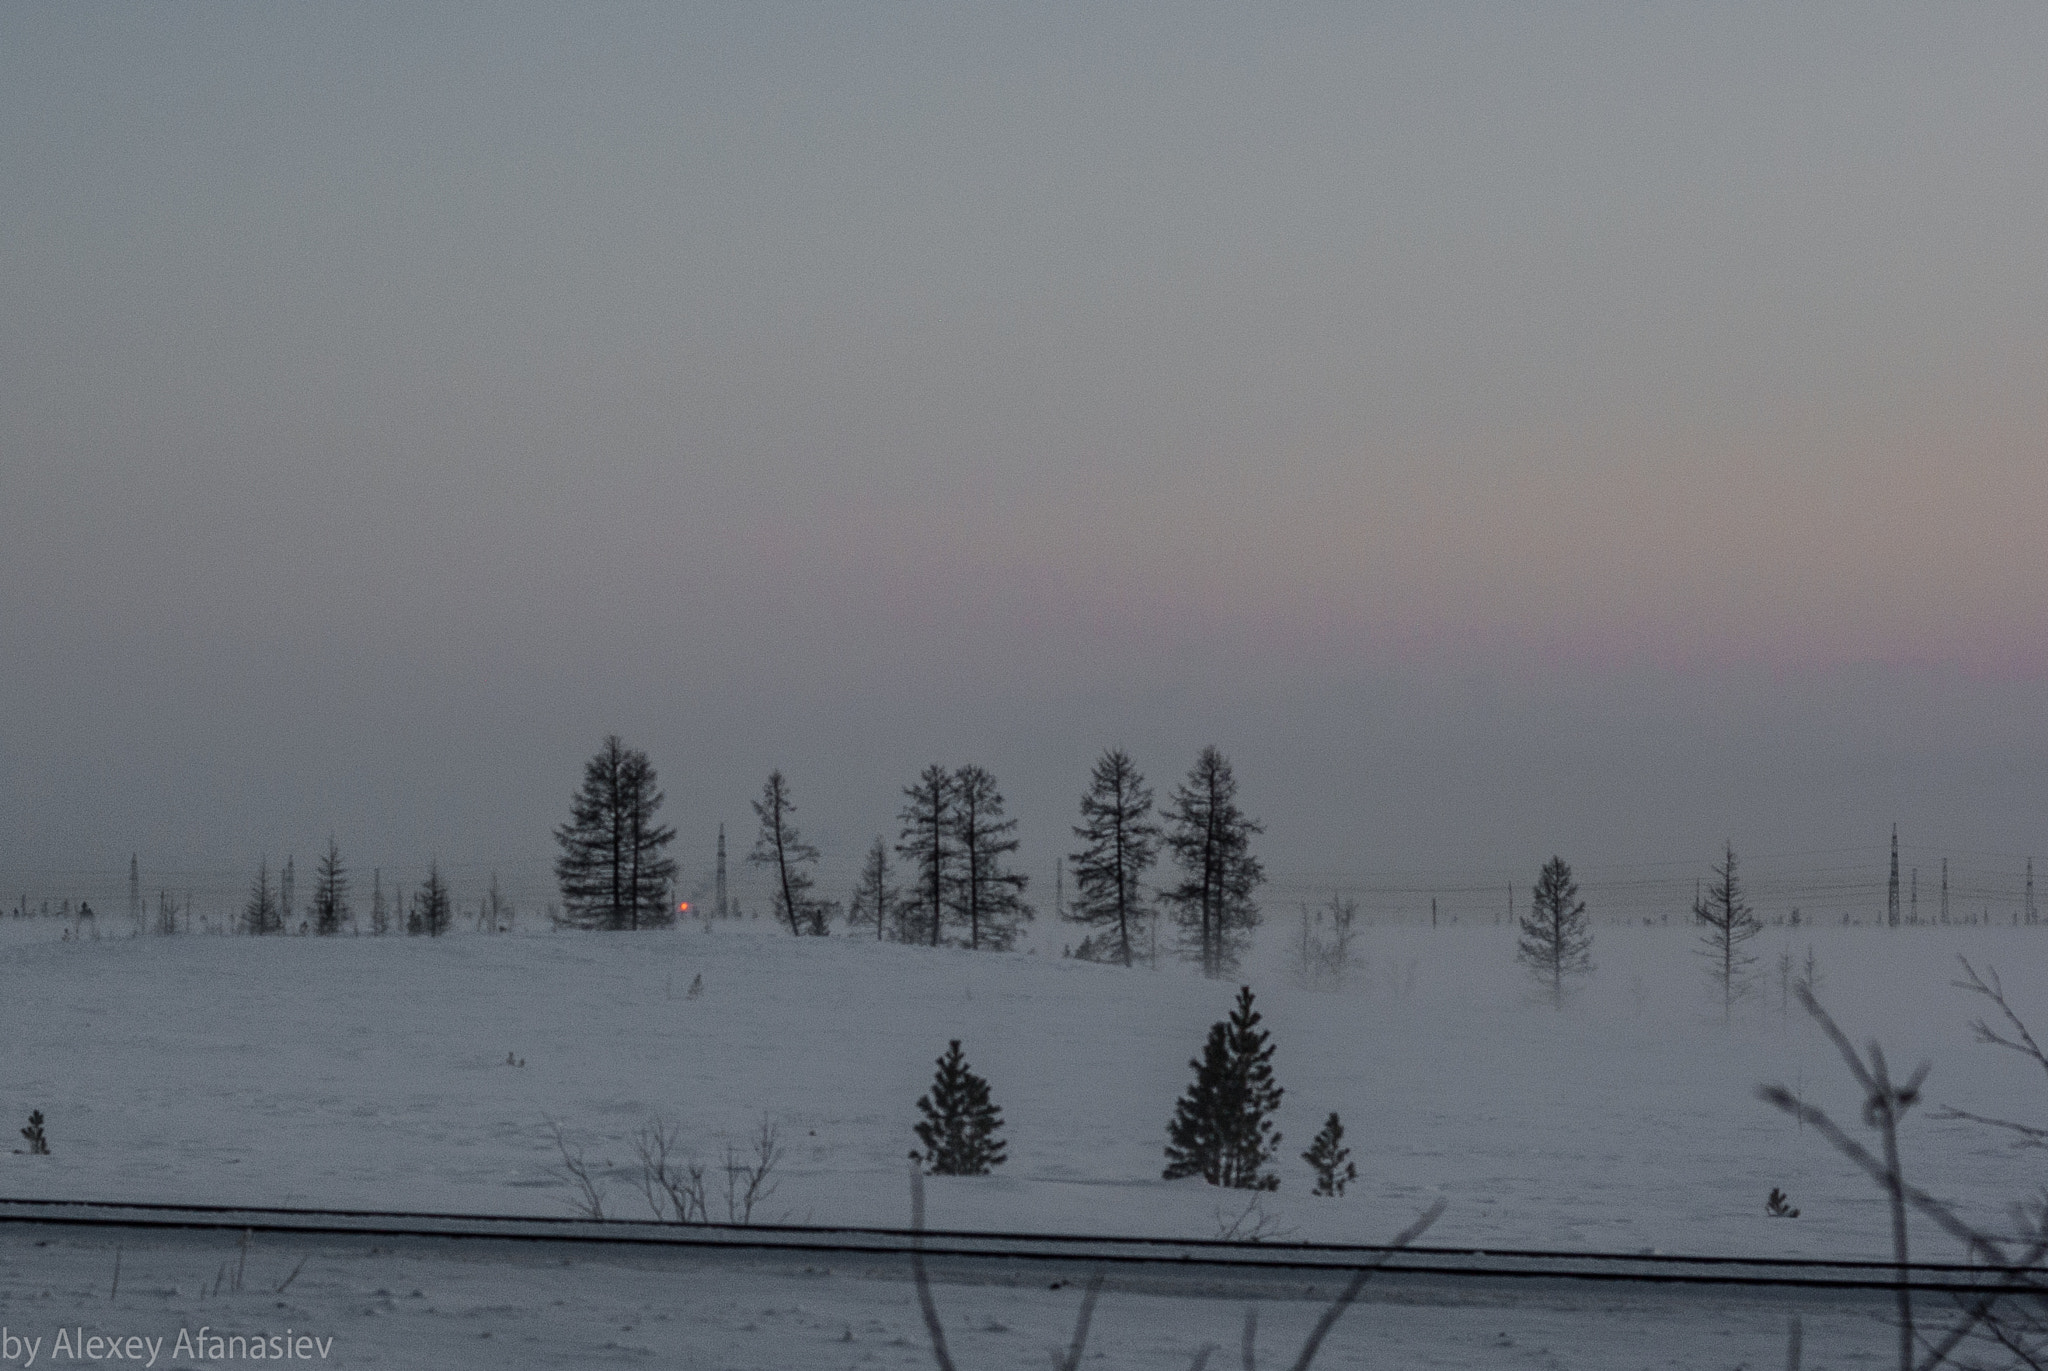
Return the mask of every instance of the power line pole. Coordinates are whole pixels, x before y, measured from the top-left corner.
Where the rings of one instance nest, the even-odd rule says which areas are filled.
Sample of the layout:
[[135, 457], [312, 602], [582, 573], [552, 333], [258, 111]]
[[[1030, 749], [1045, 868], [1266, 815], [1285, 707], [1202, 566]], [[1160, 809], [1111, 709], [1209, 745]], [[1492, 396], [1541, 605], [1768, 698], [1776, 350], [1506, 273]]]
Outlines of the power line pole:
[[1894, 823], [1892, 830], [1889, 882], [1888, 886], [1887, 925], [1895, 928], [1900, 923], [1900, 880], [1897, 825]]

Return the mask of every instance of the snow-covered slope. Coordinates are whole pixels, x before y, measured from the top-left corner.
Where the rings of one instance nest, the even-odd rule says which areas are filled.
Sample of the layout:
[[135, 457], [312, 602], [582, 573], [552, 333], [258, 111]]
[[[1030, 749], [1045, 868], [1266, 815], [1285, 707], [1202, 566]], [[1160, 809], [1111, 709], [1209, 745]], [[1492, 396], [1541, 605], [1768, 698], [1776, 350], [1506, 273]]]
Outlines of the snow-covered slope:
[[[58, 944], [15, 937], [0, 959], [0, 1117], [11, 1131], [35, 1107], [47, 1115], [52, 1157], [4, 1156], [8, 1195], [567, 1213], [571, 1199], [546, 1122], [553, 1119], [603, 1168], [613, 1214], [642, 1216], [630, 1136], [658, 1114], [707, 1162], [770, 1118], [786, 1144], [779, 1189], [757, 1218], [902, 1226], [913, 1107], [948, 1039], [958, 1037], [1005, 1112], [1011, 1159], [994, 1177], [933, 1183], [934, 1226], [1213, 1236], [1242, 1211], [1242, 1197], [1159, 1178], [1166, 1122], [1205, 1032], [1236, 990], [1177, 968], [1126, 971], [1052, 957], [906, 948], [855, 939], [797, 940], [752, 922], [636, 935], [556, 934], [371, 939], [173, 937]], [[1352, 987], [1336, 994], [1295, 987], [1282, 924], [1245, 970], [1279, 1046], [1283, 1187], [1262, 1203], [1268, 1230], [1334, 1241], [1384, 1238], [1440, 1193], [1450, 1205], [1431, 1242], [1567, 1248], [1881, 1256], [1888, 1250], [1879, 1195], [1816, 1139], [1755, 1101], [1757, 1083], [1782, 1079], [1853, 1124], [1859, 1110], [1838, 1061], [1796, 1007], [1781, 1013], [1775, 961], [1814, 948], [1828, 1001], [1855, 1038], [1881, 1037], [1896, 1062], [1932, 1059], [1931, 1100], [2029, 1118], [2048, 1117], [2048, 1088], [2019, 1058], [1971, 1043], [1967, 1023], [1986, 1007], [1950, 987], [1957, 951], [2004, 969], [2022, 1009], [2048, 1030], [2040, 929], [1772, 929], [1757, 944], [1764, 988], [1724, 1026], [1686, 929], [1602, 927], [1586, 992], [1561, 1013], [1532, 1000], [1503, 927], [1373, 930]], [[1993, 1220], [2030, 1179], [2003, 1141], [1922, 1110], [1907, 1130], [1907, 1161], [1919, 1180]], [[1313, 1199], [1299, 1154], [1330, 1110], [1341, 1112], [1362, 1178], [1344, 1200]], [[1787, 1189], [1803, 1218], [1766, 1219], [1762, 1201], [1772, 1185]], [[1925, 1256], [1957, 1255], [1922, 1233]]]

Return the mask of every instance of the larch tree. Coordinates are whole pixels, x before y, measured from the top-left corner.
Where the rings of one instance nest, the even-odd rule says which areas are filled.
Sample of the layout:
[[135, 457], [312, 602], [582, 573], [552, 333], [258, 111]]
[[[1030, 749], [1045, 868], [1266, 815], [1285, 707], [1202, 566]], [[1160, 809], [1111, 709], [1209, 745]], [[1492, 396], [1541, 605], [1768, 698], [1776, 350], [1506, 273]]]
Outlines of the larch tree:
[[1158, 856], [1160, 833], [1153, 816], [1153, 794], [1127, 752], [1120, 748], [1106, 750], [1094, 765], [1088, 789], [1080, 799], [1081, 822], [1071, 830], [1083, 846], [1069, 857], [1075, 874], [1075, 894], [1068, 917], [1075, 922], [1104, 930], [1109, 959], [1127, 967], [1134, 961], [1133, 936], [1149, 916], [1141, 881]]
[[813, 872], [820, 853], [802, 838], [791, 817], [796, 809], [781, 771], [772, 770], [764, 785], [761, 799], [751, 803], [760, 825], [756, 843], [748, 861], [764, 869], [773, 883], [776, 914], [797, 935], [824, 935], [827, 931], [828, 908], [811, 894], [815, 879]]
[[1176, 788], [1165, 826], [1165, 840], [1184, 879], [1162, 896], [1173, 908], [1186, 950], [1200, 963], [1205, 975], [1219, 978], [1234, 969], [1259, 921], [1259, 909], [1253, 897], [1264, 876], [1262, 865], [1250, 851], [1250, 837], [1263, 831], [1263, 825], [1245, 815], [1236, 802], [1237, 787], [1229, 760], [1213, 746], [1205, 748], [1183, 784]]
[[1201, 1057], [1189, 1061], [1196, 1078], [1176, 1106], [1169, 1130], [1164, 1179], [1199, 1176], [1213, 1186], [1270, 1191], [1278, 1187], [1278, 1177], [1265, 1169], [1282, 1141], [1271, 1120], [1285, 1092], [1275, 1082], [1271, 1061], [1275, 1050], [1246, 985], [1227, 1020], [1212, 1025]]
[[1584, 901], [1580, 897], [1570, 866], [1561, 857], [1553, 856], [1542, 868], [1532, 892], [1529, 914], [1520, 918], [1517, 959], [1537, 977], [1554, 1007], [1562, 1007], [1567, 993], [1567, 979], [1591, 972], [1592, 935]]
[[350, 882], [333, 836], [317, 867], [312, 903], [313, 929], [317, 935], [336, 935], [352, 916], [349, 899]]
[[914, 880], [901, 907], [906, 940], [939, 947], [944, 939], [945, 914], [957, 884], [957, 854], [953, 844], [955, 787], [954, 775], [935, 763], [921, 771], [917, 781], [904, 789], [905, 805], [898, 815], [901, 826], [895, 852], [914, 868]]
[[629, 930], [669, 925], [676, 915], [668, 897], [678, 868], [664, 850], [674, 837], [674, 828], [660, 825], [655, 817], [665, 799], [646, 753], [625, 747], [614, 733], [586, 765], [583, 784], [572, 800], [572, 817], [554, 833], [560, 850], [555, 866], [563, 907], [561, 923], [584, 928]]
[[892, 882], [888, 844], [877, 835], [864, 861], [858, 885], [849, 903], [847, 917], [848, 925], [863, 930], [872, 923], [878, 941], [892, 935], [903, 938], [901, 918], [901, 893]]
[[953, 836], [959, 867], [952, 912], [970, 948], [1008, 949], [1015, 941], [1023, 923], [1033, 917], [1033, 909], [1021, 899], [1029, 877], [1010, 868], [1007, 862], [1021, 844], [1015, 835], [1017, 820], [1005, 817], [1004, 799], [992, 774], [977, 765], [959, 767], [954, 777]]
[[1742, 893], [1738, 872], [1738, 862], [1731, 843], [1724, 843], [1724, 858], [1710, 870], [1712, 878], [1704, 894], [1696, 898], [1692, 912], [1701, 928], [1700, 952], [1709, 965], [1710, 978], [1723, 999], [1724, 1021], [1732, 1014], [1732, 1004], [1752, 989], [1756, 957], [1745, 946], [1762, 931], [1762, 924]]
[[427, 877], [415, 894], [413, 912], [408, 922], [408, 931], [438, 937], [448, 932], [452, 924], [453, 912], [452, 896], [435, 860], [431, 860]]

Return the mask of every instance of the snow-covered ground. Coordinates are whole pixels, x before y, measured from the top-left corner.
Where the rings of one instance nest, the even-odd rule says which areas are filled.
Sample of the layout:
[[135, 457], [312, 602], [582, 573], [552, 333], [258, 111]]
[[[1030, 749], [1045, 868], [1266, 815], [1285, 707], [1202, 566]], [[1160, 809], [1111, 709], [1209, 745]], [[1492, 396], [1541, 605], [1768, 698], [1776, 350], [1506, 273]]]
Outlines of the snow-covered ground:
[[[1166, 1121], [1209, 1024], [1224, 1015], [1235, 988], [1174, 968], [1127, 971], [1047, 956], [918, 950], [846, 938], [796, 941], [757, 921], [637, 935], [541, 933], [437, 939], [177, 937], [52, 943], [34, 920], [5, 922], [1, 1118], [46, 1114], [51, 1157], [7, 1156], [7, 1195], [568, 1214], [572, 1201], [547, 1124], [557, 1120], [600, 1170], [612, 1214], [643, 1217], [630, 1136], [661, 1115], [706, 1162], [769, 1118], [787, 1146], [778, 1189], [756, 1218], [901, 1227], [914, 1106], [949, 1038], [959, 1037], [1005, 1113], [1011, 1160], [994, 1177], [931, 1182], [932, 1226], [1213, 1237], [1242, 1212], [1244, 1197], [1159, 1178]], [[1449, 1206], [1430, 1243], [1876, 1258], [1889, 1253], [1880, 1195], [1821, 1143], [1754, 1099], [1759, 1082], [1784, 1081], [1853, 1126], [1860, 1104], [1818, 1031], [1781, 1005], [1776, 962], [1815, 951], [1823, 995], [1854, 1038], [1878, 1037], [1895, 1063], [1932, 1060], [1931, 1102], [2036, 1120], [2048, 1115], [2048, 1083], [2016, 1056], [1972, 1043], [1967, 1023], [1989, 1007], [1951, 987], [1958, 952], [2003, 971], [2017, 1007], [2048, 1029], [2041, 928], [1773, 928], [1758, 940], [1760, 992], [1724, 1025], [1687, 928], [1600, 927], [1586, 991], [1561, 1013], [1533, 999], [1504, 927], [1388, 928], [1367, 933], [1353, 987], [1331, 994], [1296, 987], [1282, 919], [1245, 969], [1278, 1044], [1282, 1188], [1262, 1202], [1269, 1234], [1355, 1242], [1384, 1239], [1440, 1194]], [[2034, 1183], [2026, 1159], [1978, 1126], [1940, 1121], [1926, 1108], [1906, 1128], [1906, 1164], [1919, 1181], [1991, 1224]], [[1362, 1178], [1341, 1201], [1312, 1198], [1300, 1152], [1330, 1110], [1341, 1112]], [[1803, 1217], [1767, 1219], [1763, 1196], [1778, 1185]], [[1918, 1255], [1957, 1260], [1955, 1247], [1915, 1229]]]

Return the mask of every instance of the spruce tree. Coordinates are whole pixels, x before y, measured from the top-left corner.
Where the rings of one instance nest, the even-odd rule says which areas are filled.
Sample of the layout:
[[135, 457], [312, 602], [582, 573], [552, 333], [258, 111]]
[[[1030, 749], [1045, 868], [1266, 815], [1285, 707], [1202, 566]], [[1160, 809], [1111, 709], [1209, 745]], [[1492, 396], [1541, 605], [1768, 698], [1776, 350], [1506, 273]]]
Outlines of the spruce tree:
[[1278, 1176], [1261, 1169], [1274, 1157], [1281, 1139], [1271, 1120], [1284, 1092], [1274, 1081], [1270, 1033], [1259, 1028], [1261, 1017], [1253, 1008], [1253, 993], [1245, 985], [1229, 1018], [1212, 1026], [1201, 1058], [1189, 1061], [1196, 1078], [1179, 1102], [1169, 1128], [1165, 1180], [1199, 1175], [1210, 1184], [1234, 1189], [1273, 1190], [1278, 1188]]
[[1097, 760], [1081, 804], [1082, 822], [1071, 830], [1084, 846], [1070, 857], [1075, 871], [1076, 893], [1068, 917], [1075, 922], [1101, 928], [1107, 955], [1097, 953], [1092, 940], [1084, 939], [1094, 958], [1130, 966], [1134, 959], [1133, 938], [1148, 916], [1141, 881], [1158, 856], [1159, 828], [1152, 818], [1153, 794], [1126, 751], [1110, 748]]
[[764, 785], [761, 799], [751, 804], [761, 826], [750, 862], [765, 869], [773, 884], [773, 901], [779, 918], [788, 924], [795, 935], [826, 935], [829, 908], [810, 894], [815, 880], [812, 871], [820, 857], [816, 848], [803, 840], [791, 818], [795, 808], [781, 771], [773, 770]]
[[1312, 1193], [1318, 1196], [1341, 1197], [1348, 1183], [1358, 1179], [1357, 1167], [1349, 1160], [1350, 1152], [1342, 1143], [1344, 1132], [1338, 1113], [1332, 1112], [1309, 1148], [1301, 1156], [1316, 1172], [1316, 1180]]
[[1570, 866], [1555, 855], [1542, 868], [1532, 892], [1529, 913], [1519, 920], [1520, 937], [1516, 956], [1542, 983], [1554, 1007], [1561, 1007], [1566, 995], [1566, 978], [1590, 972], [1592, 935], [1587, 917], [1585, 900], [1580, 899]]
[[555, 865], [563, 906], [562, 923], [587, 928], [626, 930], [667, 926], [677, 914], [668, 897], [678, 867], [663, 851], [674, 837], [674, 828], [657, 824], [655, 816], [665, 799], [646, 753], [625, 747], [617, 735], [610, 735], [586, 765], [582, 787], [572, 799], [571, 820], [555, 831], [560, 851]]
[[1033, 909], [1020, 898], [1029, 878], [1009, 868], [1006, 861], [1021, 845], [1015, 834], [1017, 820], [1005, 817], [1005, 803], [993, 775], [979, 766], [967, 765], [955, 772], [953, 792], [953, 840], [959, 856], [959, 874], [952, 909], [956, 924], [964, 929], [969, 948], [1004, 950], [1014, 944], [1022, 923], [1033, 918]]
[[314, 932], [321, 935], [336, 935], [351, 916], [349, 900], [349, 881], [335, 841], [331, 835], [329, 846], [318, 864], [312, 906]]
[[966, 1066], [959, 1039], [950, 1041], [948, 1052], [936, 1060], [937, 1069], [931, 1093], [919, 1098], [916, 1105], [925, 1120], [915, 1125], [915, 1132], [925, 1149], [923, 1158], [930, 1175], [983, 1175], [1006, 1160], [1006, 1144], [996, 1136], [1003, 1123], [999, 1109], [992, 1104], [988, 1082]]
[[1205, 975], [1219, 978], [1235, 968], [1261, 915], [1252, 895], [1264, 879], [1262, 864], [1249, 852], [1249, 837], [1263, 831], [1263, 825], [1245, 815], [1236, 803], [1237, 787], [1229, 760], [1214, 747], [1205, 748], [1183, 784], [1176, 789], [1166, 823], [1166, 839], [1184, 879], [1162, 895], [1175, 909], [1186, 951], [1199, 961]]

